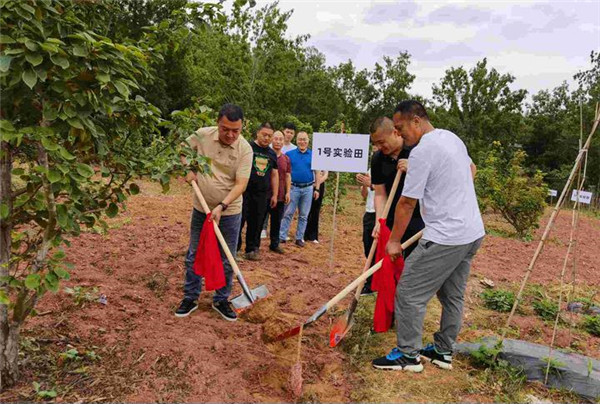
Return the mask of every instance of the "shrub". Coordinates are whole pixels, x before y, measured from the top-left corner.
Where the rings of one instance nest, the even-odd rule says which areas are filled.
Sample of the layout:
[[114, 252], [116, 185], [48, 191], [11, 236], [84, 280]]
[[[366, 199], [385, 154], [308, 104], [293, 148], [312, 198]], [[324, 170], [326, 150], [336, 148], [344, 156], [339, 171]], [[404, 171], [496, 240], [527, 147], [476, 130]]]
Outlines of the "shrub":
[[585, 317], [584, 315], [583, 325], [584, 329], [591, 334], [600, 337], [600, 315], [596, 315], [594, 316], [590, 315], [586, 315]]
[[524, 151], [518, 150], [512, 153], [502, 149], [502, 145], [498, 142], [493, 142], [491, 150], [484, 156], [482, 165], [478, 170], [475, 182], [477, 194], [481, 209], [484, 210], [488, 207], [500, 213], [503, 217], [516, 231], [519, 237], [526, 237], [533, 229], [538, 227], [539, 220], [543, 213], [546, 206], [545, 199], [548, 192], [547, 186], [543, 182], [543, 173], [538, 170], [531, 175], [527, 175], [522, 165], [527, 156]]
[[538, 299], [533, 302], [533, 307], [536, 314], [544, 320], [549, 321], [554, 321], [558, 312], [558, 308], [556, 302], [553, 302], [548, 299], [542, 298], [544, 299]]
[[500, 312], [510, 312], [514, 304], [515, 300], [515, 296], [513, 292], [499, 289], [498, 290], [488, 289], [481, 294], [481, 297], [484, 301], [484, 305], [488, 308]]

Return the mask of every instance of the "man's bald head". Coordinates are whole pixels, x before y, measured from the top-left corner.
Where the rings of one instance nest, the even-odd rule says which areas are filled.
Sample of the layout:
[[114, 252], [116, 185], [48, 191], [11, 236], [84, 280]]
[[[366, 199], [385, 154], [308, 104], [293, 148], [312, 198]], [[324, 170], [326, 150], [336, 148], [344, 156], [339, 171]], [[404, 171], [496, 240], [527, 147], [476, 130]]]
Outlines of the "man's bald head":
[[371, 140], [374, 145], [379, 148], [384, 155], [395, 155], [399, 154], [403, 146], [403, 141], [395, 128], [392, 120], [387, 117], [379, 117], [374, 120], [370, 128], [371, 136]]

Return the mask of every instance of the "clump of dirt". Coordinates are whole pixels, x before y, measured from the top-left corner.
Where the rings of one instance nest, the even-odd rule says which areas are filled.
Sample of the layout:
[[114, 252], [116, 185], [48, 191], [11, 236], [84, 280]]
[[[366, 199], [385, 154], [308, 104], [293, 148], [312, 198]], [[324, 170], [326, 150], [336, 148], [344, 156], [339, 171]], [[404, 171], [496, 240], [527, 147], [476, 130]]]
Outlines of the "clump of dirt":
[[260, 324], [264, 323], [269, 319], [274, 316], [277, 309], [277, 302], [272, 298], [266, 298], [257, 301], [249, 308], [241, 313], [240, 317], [249, 322], [254, 323]]
[[273, 342], [276, 337], [288, 330], [298, 325], [298, 323], [295, 317], [289, 314], [281, 312], [275, 316], [270, 318], [263, 324], [262, 329], [262, 335], [263, 341], [268, 342]]

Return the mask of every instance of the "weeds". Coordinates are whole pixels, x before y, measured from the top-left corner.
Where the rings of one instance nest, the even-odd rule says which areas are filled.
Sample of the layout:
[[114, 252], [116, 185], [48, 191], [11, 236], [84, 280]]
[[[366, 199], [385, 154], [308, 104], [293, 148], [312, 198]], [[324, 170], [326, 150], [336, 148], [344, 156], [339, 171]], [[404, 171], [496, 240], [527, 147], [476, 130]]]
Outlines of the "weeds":
[[560, 369], [565, 367], [565, 364], [553, 358], [546, 357], [542, 358], [542, 359], [545, 363], [542, 370], [545, 372], [548, 367], [549, 373], [549, 374], [557, 376], [562, 376], [562, 370]]
[[513, 292], [505, 290], [499, 289], [496, 290], [490, 289], [486, 290], [480, 295], [484, 302], [485, 307], [500, 312], [510, 312], [514, 304], [515, 300], [515, 296]]
[[558, 308], [556, 302], [553, 302], [545, 298], [541, 298], [533, 301], [533, 307], [536, 314], [544, 320], [550, 322], [554, 321], [558, 313]]
[[91, 288], [83, 286], [74, 286], [73, 288], [65, 287], [64, 292], [72, 296], [74, 301], [75, 305], [83, 307], [86, 303], [93, 302], [97, 301], [99, 297], [98, 292], [98, 287], [93, 287]]
[[592, 335], [600, 337], [600, 315], [585, 315], [582, 324], [584, 329]]
[[55, 389], [47, 390], [42, 390], [41, 387], [40, 383], [34, 381], [33, 383], [33, 387], [37, 397], [44, 400], [48, 399], [52, 399], [57, 397], [57, 393]]

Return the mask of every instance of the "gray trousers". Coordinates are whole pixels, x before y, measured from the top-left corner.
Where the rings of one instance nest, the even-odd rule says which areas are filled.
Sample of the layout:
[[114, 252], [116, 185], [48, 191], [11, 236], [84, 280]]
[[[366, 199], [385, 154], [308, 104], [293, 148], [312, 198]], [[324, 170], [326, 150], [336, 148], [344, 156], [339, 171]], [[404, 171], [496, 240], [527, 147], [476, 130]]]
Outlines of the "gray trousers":
[[395, 297], [395, 316], [397, 332], [397, 344], [399, 349], [406, 354], [414, 354], [422, 348], [422, 337], [423, 325], [427, 304], [436, 293], [442, 307], [442, 312], [439, 331], [434, 334], [434, 339], [437, 349], [443, 351], [452, 351], [455, 342], [461, 327], [464, 296], [472, 259], [482, 243], [483, 237], [469, 244], [452, 246], [437, 244], [431, 241], [421, 239], [418, 245], [408, 258], [400, 280], [397, 286]]

